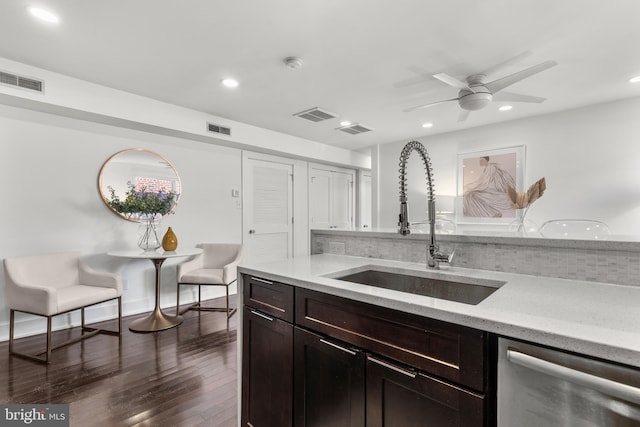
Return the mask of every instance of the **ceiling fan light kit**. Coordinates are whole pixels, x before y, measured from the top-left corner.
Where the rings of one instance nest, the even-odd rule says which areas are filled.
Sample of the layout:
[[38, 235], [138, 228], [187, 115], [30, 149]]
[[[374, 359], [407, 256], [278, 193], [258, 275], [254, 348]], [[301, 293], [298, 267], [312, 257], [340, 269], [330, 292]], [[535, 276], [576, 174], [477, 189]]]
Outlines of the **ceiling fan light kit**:
[[493, 100], [493, 95], [487, 90], [482, 86], [476, 88], [476, 92], [470, 92], [462, 89], [459, 93], [458, 103], [461, 108], [466, 110], [473, 111], [479, 110], [487, 106]]
[[283, 61], [286, 67], [290, 69], [298, 69], [302, 67], [304, 62], [301, 58], [293, 56], [284, 59]]

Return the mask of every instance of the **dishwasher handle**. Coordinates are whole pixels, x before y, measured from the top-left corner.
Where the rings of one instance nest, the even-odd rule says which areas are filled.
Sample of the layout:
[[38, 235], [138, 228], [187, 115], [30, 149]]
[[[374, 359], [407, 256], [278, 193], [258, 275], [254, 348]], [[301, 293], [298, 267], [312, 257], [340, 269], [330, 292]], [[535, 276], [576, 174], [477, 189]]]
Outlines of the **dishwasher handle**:
[[507, 349], [507, 359], [513, 363], [533, 370], [565, 380], [569, 382], [589, 388], [613, 397], [616, 397], [628, 402], [632, 402], [640, 405], [640, 389], [632, 386], [587, 373], [550, 362], [512, 349]]

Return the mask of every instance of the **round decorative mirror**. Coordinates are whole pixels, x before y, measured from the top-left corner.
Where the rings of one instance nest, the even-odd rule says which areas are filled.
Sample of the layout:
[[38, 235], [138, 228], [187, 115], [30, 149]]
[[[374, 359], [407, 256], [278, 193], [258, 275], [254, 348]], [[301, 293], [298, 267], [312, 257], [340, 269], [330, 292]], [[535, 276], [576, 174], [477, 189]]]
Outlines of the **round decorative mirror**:
[[173, 212], [180, 197], [181, 191], [181, 181], [174, 166], [159, 154], [149, 150], [139, 148], [123, 150], [113, 155], [105, 162], [100, 171], [98, 181], [99, 192], [104, 202], [114, 213], [127, 220], [137, 222], [160, 218]]

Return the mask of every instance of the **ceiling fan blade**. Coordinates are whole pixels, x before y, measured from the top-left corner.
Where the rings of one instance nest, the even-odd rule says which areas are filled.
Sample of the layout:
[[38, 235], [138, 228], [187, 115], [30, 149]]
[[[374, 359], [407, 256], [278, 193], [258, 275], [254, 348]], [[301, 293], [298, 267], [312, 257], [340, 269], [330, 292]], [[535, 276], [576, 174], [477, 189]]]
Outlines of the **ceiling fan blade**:
[[417, 110], [426, 108], [440, 104], [452, 101], [458, 101], [459, 98], [454, 98], [452, 99], [444, 100], [426, 104], [421, 105], [413, 107], [403, 110], [405, 112], [409, 112]]
[[546, 98], [526, 95], [515, 93], [502, 91], [497, 94], [493, 96], [493, 101], [502, 101], [519, 102], [536, 103], [540, 103], [545, 102]]
[[517, 82], [540, 72], [557, 65], [557, 62], [550, 60], [504, 77], [485, 84], [485, 87], [493, 94]]
[[461, 110], [461, 111], [458, 117], [458, 122], [465, 122], [468, 117], [470, 113], [470, 110]]
[[485, 76], [488, 76], [495, 73], [504, 67], [520, 61], [521, 60], [531, 55], [532, 51], [525, 51], [513, 57], [493, 66], [486, 69], [479, 73]]
[[475, 93], [473, 89], [469, 87], [467, 83], [461, 81], [445, 73], [439, 73], [432, 76], [448, 85], [455, 87], [459, 89], [463, 89], [468, 90]]

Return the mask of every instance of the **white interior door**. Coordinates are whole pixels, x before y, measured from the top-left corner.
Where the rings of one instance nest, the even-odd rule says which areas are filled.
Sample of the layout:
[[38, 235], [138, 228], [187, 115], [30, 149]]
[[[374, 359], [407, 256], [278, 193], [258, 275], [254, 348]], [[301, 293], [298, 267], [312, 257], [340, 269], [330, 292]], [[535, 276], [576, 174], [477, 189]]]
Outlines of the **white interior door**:
[[353, 228], [353, 209], [354, 205], [353, 184], [353, 173], [331, 172], [332, 201], [331, 210], [332, 224], [334, 228], [347, 229]]
[[292, 164], [285, 164], [248, 158], [244, 168], [244, 222], [243, 227], [244, 233], [245, 257], [248, 261], [265, 262], [288, 258], [292, 255], [293, 241], [293, 199], [292, 192], [293, 168]]
[[309, 176], [309, 204], [310, 228], [328, 228], [332, 226], [331, 219], [331, 172], [326, 170], [311, 168], [311, 172]]

